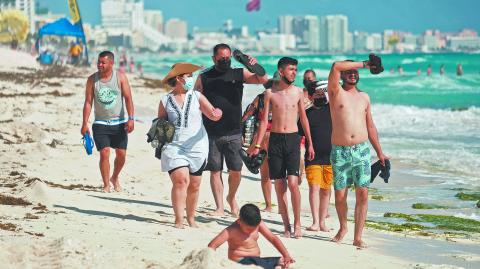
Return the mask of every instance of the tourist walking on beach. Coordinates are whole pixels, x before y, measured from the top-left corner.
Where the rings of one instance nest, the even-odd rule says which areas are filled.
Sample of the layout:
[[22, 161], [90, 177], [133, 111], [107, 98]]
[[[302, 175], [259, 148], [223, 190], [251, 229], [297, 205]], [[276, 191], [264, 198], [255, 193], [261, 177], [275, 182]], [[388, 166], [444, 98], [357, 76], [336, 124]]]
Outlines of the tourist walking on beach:
[[206, 98], [199, 92], [193, 90], [194, 84], [192, 73], [200, 69], [200, 66], [187, 63], [176, 63], [165, 77], [162, 82], [172, 88], [172, 91], [163, 97], [158, 107], [158, 117], [167, 120], [175, 125], [175, 134], [172, 142], [167, 144], [162, 148], [161, 163], [162, 171], [168, 172], [173, 184], [171, 194], [172, 204], [175, 215], [175, 227], [183, 229], [183, 219], [185, 208], [187, 212], [187, 221], [190, 227], [197, 227], [194, 217], [197, 204], [202, 173], [206, 166], [209, 147], [208, 136], [202, 122], [202, 113], [212, 121], [218, 121], [222, 115], [222, 111], [214, 108]]
[[[373, 54], [369, 57], [374, 61], [367, 61], [361, 62], [345, 61], [335, 62], [331, 69], [328, 80], [328, 94], [332, 119], [332, 145], [331, 160], [334, 177], [335, 204], [341, 228], [331, 241], [340, 242], [347, 232], [347, 200], [348, 188], [352, 183], [355, 185], [356, 201], [354, 218], [355, 222], [354, 240], [353, 244], [360, 248], [367, 247], [362, 240], [362, 234], [366, 218], [368, 203], [368, 189], [370, 182], [370, 150], [367, 140], [369, 140], [377, 154], [378, 158], [384, 166], [387, 158], [384, 154], [380, 145], [376, 128], [371, 115], [370, 97], [356, 87], [359, 80], [358, 68], [369, 68], [373, 74], [383, 71], [379, 65], [381, 59]], [[338, 84], [341, 78], [344, 85]]]
[[[306, 168], [306, 175], [309, 187], [309, 200], [313, 221], [312, 225], [306, 229], [310, 231], [329, 231], [325, 224], [325, 220], [328, 214], [328, 209], [333, 179], [332, 168], [330, 161], [332, 125], [331, 120], [330, 109], [326, 95], [327, 85], [326, 81], [313, 81], [307, 87], [309, 97], [312, 101], [312, 106], [306, 110], [306, 114], [309, 124], [315, 156], [313, 160], [306, 160], [305, 164]], [[303, 135], [303, 130], [299, 121], [299, 134]]]
[[[312, 101], [309, 97], [307, 87], [310, 83], [311, 82], [316, 80], [316, 74], [313, 69], [308, 69], [304, 72], [303, 77], [303, 86], [304, 84], [303, 92], [303, 96], [304, 108], [307, 109], [312, 106]], [[299, 183], [300, 185], [303, 179], [303, 175], [305, 174], [305, 161], [304, 157], [305, 153], [305, 138], [302, 134], [301, 138], [300, 147], [300, 166]]]
[[[242, 129], [241, 124], [242, 110], [243, 84], [261, 84], [266, 83], [268, 79], [266, 75], [261, 76], [250, 72], [243, 68], [231, 68], [231, 61], [232, 53], [230, 47], [225, 44], [217, 44], [213, 49], [213, 54], [212, 59], [215, 65], [198, 76], [195, 88], [202, 92], [212, 105], [222, 110], [224, 115], [217, 123], [204, 117], [204, 124], [208, 134], [209, 140], [209, 151], [208, 162], [206, 170], [210, 170], [210, 178], [211, 186], [216, 206], [213, 215], [224, 215], [222, 171], [224, 158], [229, 172], [228, 180], [229, 189], [226, 199], [230, 206], [231, 213], [238, 216], [239, 208], [235, 197], [240, 183], [241, 171], [243, 163], [239, 152], [242, 146]], [[249, 65], [256, 65], [257, 59], [249, 57]]]
[[[128, 141], [128, 134], [134, 130], [134, 108], [130, 86], [127, 77], [122, 73], [113, 70], [114, 60], [114, 54], [109, 51], [104, 51], [99, 54], [97, 62], [97, 72], [89, 76], [86, 85], [85, 103], [83, 109], [83, 121], [81, 129], [81, 134], [90, 133], [88, 126], [88, 122], [93, 103], [95, 116], [95, 120], [92, 126], [93, 136], [97, 150], [100, 151], [100, 170], [104, 186], [103, 187], [104, 192], [110, 192], [110, 182], [112, 183], [115, 191], [121, 191], [119, 180], [119, 175], [124, 165], [126, 156], [126, 152]], [[110, 176], [110, 165], [109, 160], [110, 148], [114, 148], [116, 154], [113, 173]], [[124, 107], [125, 107], [129, 116], [125, 116]]]
[[[264, 198], [265, 202], [265, 206], [264, 211], [271, 212], [272, 210], [272, 203], [271, 199], [272, 185], [269, 175], [268, 161], [264, 160], [260, 167], [261, 183], [262, 191]], [[242, 122], [245, 122], [249, 117], [253, 115], [255, 117], [256, 131], [254, 135], [258, 135], [258, 125], [264, 113], [266, 113], [265, 109], [264, 100], [264, 93], [260, 93], [256, 97], [249, 106], [242, 117]], [[266, 133], [263, 140], [260, 145], [262, 149], [268, 152], [268, 148], [269, 138], [271, 126], [271, 119], [272, 115], [270, 110], [268, 113], [269, 124], [268, 122]], [[274, 83], [272, 79], [272, 84]]]
[[[282, 57], [278, 63], [278, 71], [282, 79], [273, 85], [271, 89], [265, 90], [265, 110], [272, 109], [272, 126], [270, 136], [268, 151], [268, 161], [270, 178], [275, 180], [275, 186], [280, 212], [284, 227], [284, 237], [291, 237], [291, 227], [288, 213], [287, 198], [287, 186], [290, 191], [292, 204], [294, 215], [294, 237], [297, 238], [301, 237], [301, 225], [300, 220], [301, 200], [299, 186], [300, 142], [301, 137], [298, 133], [297, 121], [299, 117], [309, 145], [307, 152], [308, 160], [314, 159], [314, 152], [311, 140], [310, 131], [307, 118], [305, 112], [303, 98], [303, 90], [293, 85], [297, 72], [298, 60], [288, 57]], [[249, 155], [258, 155], [260, 147], [259, 141], [262, 141], [267, 129], [268, 119], [268, 114], [264, 113], [260, 123], [258, 135], [248, 150]]]

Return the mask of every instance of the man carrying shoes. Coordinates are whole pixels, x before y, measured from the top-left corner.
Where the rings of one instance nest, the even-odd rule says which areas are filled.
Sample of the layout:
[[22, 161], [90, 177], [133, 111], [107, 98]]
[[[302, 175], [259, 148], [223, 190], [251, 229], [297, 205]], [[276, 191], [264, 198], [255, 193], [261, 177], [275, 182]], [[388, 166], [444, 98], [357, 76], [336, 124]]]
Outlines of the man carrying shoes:
[[243, 84], [262, 84], [266, 83], [268, 79], [264, 72], [263, 68], [258, 68], [257, 59], [242, 55], [242, 59], [248, 59], [248, 62], [241, 62], [252, 70], [263, 70], [263, 74], [253, 73], [243, 68], [231, 68], [231, 62], [232, 52], [230, 47], [225, 44], [218, 44], [214, 47], [212, 59], [214, 63], [213, 67], [200, 74], [196, 82], [196, 89], [203, 93], [210, 103], [223, 111], [223, 117], [217, 122], [212, 121], [204, 117], [204, 124], [209, 137], [209, 151], [208, 162], [206, 170], [211, 170], [210, 181], [216, 205], [216, 209], [213, 215], [224, 215], [223, 190], [223, 184], [221, 176], [224, 158], [230, 175], [228, 181], [229, 187], [227, 198], [232, 214], [238, 216], [239, 208], [235, 198], [240, 182], [241, 171], [243, 164], [240, 153], [242, 146], [242, 126], [241, 122], [242, 110]]
[[[369, 68], [372, 74], [377, 74], [383, 71], [381, 60], [378, 56], [371, 54], [368, 61], [356, 62], [350, 60], [337, 62], [332, 65], [328, 80], [328, 93], [332, 118], [332, 145], [331, 160], [334, 176], [335, 204], [340, 224], [340, 229], [332, 241], [340, 242], [347, 232], [347, 199], [348, 187], [354, 183], [356, 195], [355, 215], [355, 227], [353, 244], [358, 248], [365, 248], [366, 244], [362, 240], [362, 234], [366, 218], [368, 205], [368, 189], [370, 182], [370, 150], [367, 140], [369, 140], [383, 166], [388, 157], [384, 155], [379, 142], [377, 131], [371, 115], [370, 97], [356, 87], [359, 80], [358, 68]], [[341, 78], [344, 85], [339, 84]]]

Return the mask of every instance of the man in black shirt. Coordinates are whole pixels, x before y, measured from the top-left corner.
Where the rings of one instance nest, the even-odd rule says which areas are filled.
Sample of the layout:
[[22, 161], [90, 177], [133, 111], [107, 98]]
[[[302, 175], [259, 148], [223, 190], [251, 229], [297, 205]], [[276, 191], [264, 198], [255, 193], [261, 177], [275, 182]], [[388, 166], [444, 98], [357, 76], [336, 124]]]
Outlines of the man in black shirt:
[[[327, 85], [326, 81], [313, 81], [307, 85], [309, 99], [313, 100], [312, 105], [305, 111], [308, 119], [312, 141], [315, 152], [315, 156], [313, 160], [309, 160], [305, 157], [306, 174], [309, 187], [309, 198], [313, 221], [313, 224], [306, 230], [315, 231], [329, 231], [325, 224], [325, 220], [328, 213], [328, 208], [331, 192], [331, 188], [333, 180], [332, 167], [330, 161], [332, 125], [330, 111], [326, 94]], [[303, 135], [303, 131], [299, 122], [299, 134]]]
[[[235, 196], [240, 183], [241, 170], [243, 165], [239, 152], [242, 146], [242, 130], [241, 126], [243, 87], [243, 83], [252, 84], [262, 84], [266, 83], [268, 79], [267, 75], [261, 76], [250, 72], [243, 68], [230, 68], [232, 52], [229, 46], [225, 44], [219, 44], [214, 47], [212, 59], [215, 65], [208, 69], [200, 75], [197, 79], [195, 88], [203, 93], [213, 106], [217, 107], [223, 111], [223, 116], [221, 120], [214, 122], [203, 116], [204, 125], [207, 131], [209, 138], [209, 152], [207, 168], [205, 169], [211, 171], [210, 182], [216, 205], [216, 209], [213, 215], [224, 215], [223, 192], [223, 184], [221, 176], [223, 165], [223, 160], [225, 160], [229, 173], [228, 184], [229, 182], [229, 190], [226, 198], [234, 215], [238, 215], [239, 209]], [[253, 65], [257, 63], [256, 59], [250, 57], [249, 65]]]

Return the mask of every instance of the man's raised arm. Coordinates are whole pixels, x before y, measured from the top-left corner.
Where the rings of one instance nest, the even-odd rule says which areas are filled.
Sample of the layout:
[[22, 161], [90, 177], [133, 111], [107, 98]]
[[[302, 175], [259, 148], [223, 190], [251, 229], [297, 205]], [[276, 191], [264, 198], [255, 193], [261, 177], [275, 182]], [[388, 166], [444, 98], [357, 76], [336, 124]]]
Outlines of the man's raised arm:
[[344, 71], [362, 68], [366, 67], [366, 63], [364, 62], [341, 61], [337, 61], [339, 62], [334, 62], [334, 63], [331, 68], [328, 79], [328, 93], [329, 97], [334, 97], [338, 92], [341, 88], [340, 84], [339, 84], [341, 77], [341, 72]]

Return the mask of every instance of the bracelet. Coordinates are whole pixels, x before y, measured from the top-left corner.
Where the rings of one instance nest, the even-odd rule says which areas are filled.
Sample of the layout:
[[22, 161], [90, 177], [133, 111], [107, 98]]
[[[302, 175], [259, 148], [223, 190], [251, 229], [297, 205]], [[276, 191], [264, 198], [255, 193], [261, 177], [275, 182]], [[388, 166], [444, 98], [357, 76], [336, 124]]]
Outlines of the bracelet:
[[261, 147], [261, 145], [257, 144], [255, 146], [256, 149], [260, 149]]
[[130, 116], [129, 115], [128, 120], [135, 120], [134, 116]]
[[362, 61], [363, 65], [363, 68], [366, 68], [366, 61]]

